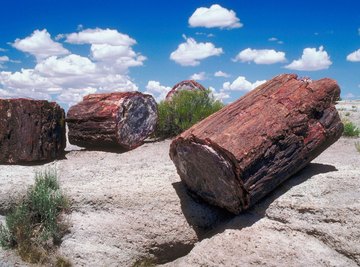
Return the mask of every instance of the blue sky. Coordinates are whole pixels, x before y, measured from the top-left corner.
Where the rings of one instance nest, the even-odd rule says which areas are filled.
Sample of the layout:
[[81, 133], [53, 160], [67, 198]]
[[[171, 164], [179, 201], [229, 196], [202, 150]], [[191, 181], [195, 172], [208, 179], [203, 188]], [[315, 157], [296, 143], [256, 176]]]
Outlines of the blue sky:
[[61, 1], [50, 0], [16, 1], [1, 2], [0, 31], [0, 97], [27, 97], [55, 100], [66, 108], [80, 100], [86, 93], [134, 90], [152, 93], [159, 101], [173, 85], [182, 80], [193, 78], [214, 91], [214, 95], [226, 102], [231, 102], [263, 82], [281, 73], [295, 73], [315, 79], [326, 77], [336, 79], [342, 90], [342, 98], [360, 99], [360, 1], [308, 1], [243, 1], [239, 0], [217, 1], [104, 1], [97, 0]]

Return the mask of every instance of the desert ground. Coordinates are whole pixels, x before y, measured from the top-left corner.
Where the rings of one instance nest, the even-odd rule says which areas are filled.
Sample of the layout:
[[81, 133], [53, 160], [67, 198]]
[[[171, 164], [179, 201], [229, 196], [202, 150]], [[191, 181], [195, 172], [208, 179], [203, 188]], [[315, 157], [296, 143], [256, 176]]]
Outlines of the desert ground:
[[[137, 149], [124, 153], [85, 150], [68, 144], [64, 159], [41, 165], [0, 165], [0, 221], [4, 222], [5, 214], [25, 193], [27, 189], [34, 181], [34, 172], [48, 168], [56, 168], [62, 189], [72, 202], [71, 213], [65, 216], [70, 225], [70, 232], [64, 238], [59, 250], [62, 255], [70, 260], [74, 266], [149, 266], [150, 262], [158, 265], [173, 266], [360, 266], [360, 154], [355, 147], [355, 142], [360, 142], [360, 138], [350, 138], [342, 137], [305, 168], [283, 184], [252, 209], [237, 216], [192, 198], [182, 183], [168, 154], [171, 140], [156, 142], [147, 142]], [[340, 113], [360, 127], [360, 101], [338, 103]], [[21, 261], [16, 252], [0, 249], [0, 266], [32, 266]]]

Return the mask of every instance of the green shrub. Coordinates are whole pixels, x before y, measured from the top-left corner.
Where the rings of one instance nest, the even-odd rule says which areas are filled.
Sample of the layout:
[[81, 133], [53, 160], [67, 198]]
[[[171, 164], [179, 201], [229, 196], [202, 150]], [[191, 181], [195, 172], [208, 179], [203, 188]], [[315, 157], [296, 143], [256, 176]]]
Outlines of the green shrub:
[[31, 236], [31, 224], [30, 220], [29, 211], [27, 205], [22, 202], [14, 211], [7, 216], [5, 222], [7, 227], [0, 225], [0, 243], [2, 247], [7, 248], [13, 248], [17, 244], [19, 240], [30, 240]]
[[36, 173], [35, 178], [35, 183], [28, 191], [25, 197], [18, 206], [15, 207], [11, 213], [6, 216], [5, 225], [0, 225], [0, 245], [5, 248], [16, 248], [23, 260], [33, 263], [44, 263], [48, 258], [48, 253], [52, 246], [58, 244], [66, 229], [66, 225], [60, 223], [59, 216], [62, 212], [69, 208], [69, 204], [66, 198], [59, 189], [56, 172], [48, 170], [48, 171]]
[[348, 120], [344, 120], [346, 121], [343, 121], [344, 126], [344, 130], [343, 135], [345, 136], [352, 137], [356, 137], [360, 135], [360, 130], [355, 124]]
[[216, 100], [211, 95], [210, 90], [204, 91], [197, 90], [193, 91], [184, 90], [174, 94], [171, 101], [163, 101], [158, 104], [158, 108], [159, 118], [156, 132], [155, 133], [156, 137], [161, 138], [166, 138], [178, 135], [179, 134], [193, 125], [219, 110], [224, 106], [221, 102]]

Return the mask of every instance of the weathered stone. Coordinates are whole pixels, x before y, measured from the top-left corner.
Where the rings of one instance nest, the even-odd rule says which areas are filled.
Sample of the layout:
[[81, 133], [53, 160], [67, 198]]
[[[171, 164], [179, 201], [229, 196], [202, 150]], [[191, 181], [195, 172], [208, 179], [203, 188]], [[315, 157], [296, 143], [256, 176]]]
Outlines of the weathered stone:
[[198, 90], [205, 91], [206, 89], [206, 88], [197, 82], [193, 80], [185, 80], [183, 81], [178, 83], [170, 90], [166, 96], [165, 100], [171, 100], [174, 94], [177, 92], [185, 90], [191, 91]]
[[19, 99], [0, 99], [0, 163], [24, 163], [38, 161], [45, 161], [52, 160], [59, 157], [63, 154], [66, 143], [65, 131], [65, 115], [64, 111], [59, 105], [54, 102], [50, 102], [43, 100]]
[[323, 79], [313, 82], [308, 79], [297, 79], [296, 75], [282, 74], [267, 82], [238, 100], [202, 121], [183, 133], [172, 142], [170, 150], [170, 155], [183, 182], [188, 186], [189, 190], [210, 203], [224, 208], [236, 214], [250, 207], [274, 189], [285, 180], [305, 166], [339, 138], [343, 130], [343, 126], [333, 103], [339, 98], [340, 90], [336, 82], [330, 79]]
[[145, 139], [153, 133], [157, 122], [157, 106], [153, 97], [149, 95], [138, 92], [115, 92], [117, 93], [99, 94], [92, 94], [84, 97], [83, 101], [71, 107], [67, 114], [67, 121], [69, 129], [69, 143], [84, 147], [119, 147], [125, 149], [132, 149], [141, 145]]

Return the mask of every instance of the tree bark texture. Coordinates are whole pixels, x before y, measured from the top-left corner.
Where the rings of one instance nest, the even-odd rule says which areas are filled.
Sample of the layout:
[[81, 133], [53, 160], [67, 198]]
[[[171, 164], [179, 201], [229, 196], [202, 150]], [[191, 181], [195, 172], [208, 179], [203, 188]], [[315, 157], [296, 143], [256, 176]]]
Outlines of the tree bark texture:
[[145, 139], [151, 135], [155, 129], [157, 121], [157, 104], [152, 96], [138, 92], [116, 92], [118, 93], [98, 94], [92, 94], [84, 97], [83, 101], [71, 107], [67, 114], [67, 122], [69, 130], [69, 143], [83, 147], [94, 148], [100, 147], [109, 148], [121, 148], [128, 150], [135, 148], [141, 145]]
[[66, 144], [65, 113], [63, 109], [56, 103], [43, 100], [17, 99], [0, 99], [0, 163], [28, 163], [38, 161], [46, 161], [55, 159], [63, 155]]
[[182, 180], [187, 186], [190, 191], [211, 204], [219, 206], [237, 214], [253, 205], [280, 184], [305, 166], [339, 138], [344, 128], [334, 105], [340, 94], [340, 88], [335, 81], [327, 78], [316, 81], [308, 79], [299, 79], [293, 74], [284, 74], [276, 77], [250, 92], [246, 95], [195, 125], [176, 138], [172, 143], [170, 149], [170, 156], [173, 161]]

